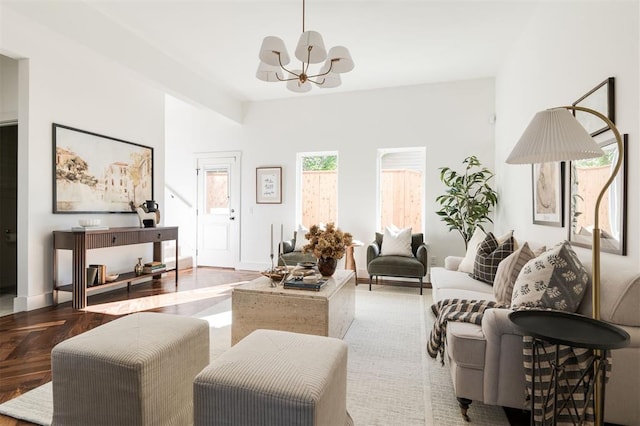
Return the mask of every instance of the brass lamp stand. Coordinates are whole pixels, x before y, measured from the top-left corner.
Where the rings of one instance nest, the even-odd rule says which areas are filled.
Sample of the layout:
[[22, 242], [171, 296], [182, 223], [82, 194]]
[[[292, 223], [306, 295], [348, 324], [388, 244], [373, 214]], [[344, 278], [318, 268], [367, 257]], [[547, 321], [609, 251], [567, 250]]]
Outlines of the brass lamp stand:
[[[615, 125], [608, 117], [593, 109], [576, 106], [562, 106], [537, 113], [505, 162], [512, 164], [528, 164], [601, 157], [604, 153], [597, 145], [593, 139], [568, 110], [579, 111], [594, 115], [604, 121], [613, 133], [617, 142], [618, 152], [617, 160], [611, 175], [604, 185], [596, 200], [593, 234], [592, 253], [592, 315], [594, 319], [600, 320], [600, 241], [599, 214], [601, 201], [620, 170], [624, 155], [624, 147], [620, 133]], [[600, 425], [604, 424], [603, 413], [604, 403], [599, 383], [596, 379], [596, 384], [594, 392], [595, 410], [595, 424]], [[601, 356], [600, 350], [595, 350], [595, 356]]]

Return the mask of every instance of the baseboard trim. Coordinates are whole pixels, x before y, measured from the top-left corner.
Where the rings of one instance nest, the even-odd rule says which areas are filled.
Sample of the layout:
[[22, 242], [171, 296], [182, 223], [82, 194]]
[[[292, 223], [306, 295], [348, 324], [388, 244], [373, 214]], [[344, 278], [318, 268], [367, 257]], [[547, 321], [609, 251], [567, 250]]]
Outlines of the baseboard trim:
[[14, 312], [30, 311], [33, 310], [53, 305], [53, 292], [49, 292], [40, 295], [32, 296], [17, 296], [13, 302]]
[[[399, 286], [404, 287], [419, 288], [419, 282], [414, 280], [415, 281], [406, 281], [402, 280], [394, 279], [393, 280], [389, 279], [378, 278], [377, 284], [380, 285]], [[369, 285], [369, 278], [357, 278], [357, 284], [364, 284]], [[423, 288], [428, 288], [428, 289], [432, 288], [431, 283], [427, 282], [423, 282], [422, 285]], [[371, 283], [376, 284], [375, 277]]]

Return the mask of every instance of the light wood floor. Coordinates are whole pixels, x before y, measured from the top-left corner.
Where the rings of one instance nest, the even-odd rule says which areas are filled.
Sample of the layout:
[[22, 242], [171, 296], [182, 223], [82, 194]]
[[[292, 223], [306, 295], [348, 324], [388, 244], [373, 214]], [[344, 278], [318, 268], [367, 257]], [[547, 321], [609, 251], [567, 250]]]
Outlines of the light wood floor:
[[[50, 361], [51, 350], [57, 343], [131, 312], [140, 311], [149, 311], [185, 315], [191, 315], [204, 310], [220, 298], [229, 297], [233, 283], [254, 279], [259, 276], [259, 272], [200, 267], [202, 268], [180, 271], [178, 288], [175, 287], [173, 272], [169, 272], [162, 279], [134, 285], [129, 293], [125, 288], [89, 297], [89, 307], [83, 311], [73, 311], [69, 302], [46, 308], [0, 317], [0, 403], [20, 395], [51, 380]], [[20, 421], [0, 415], [0, 426], [29, 425], [32, 423]]]

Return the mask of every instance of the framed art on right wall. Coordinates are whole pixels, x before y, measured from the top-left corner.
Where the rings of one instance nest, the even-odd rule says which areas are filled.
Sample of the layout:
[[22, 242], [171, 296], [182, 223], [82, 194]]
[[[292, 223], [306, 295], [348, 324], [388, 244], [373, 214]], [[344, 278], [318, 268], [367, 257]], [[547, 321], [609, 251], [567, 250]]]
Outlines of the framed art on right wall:
[[[615, 82], [614, 77], [609, 77], [584, 95], [572, 104], [574, 106], [590, 108], [604, 115], [615, 124]], [[608, 130], [608, 126], [603, 126], [603, 121], [597, 116], [580, 111], [573, 111], [574, 116], [583, 126], [591, 136], [596, 136]]]
[[[588, 248], [592, 248], [592, 234], [594, 226], [595, 201], [609, 176], [619, 154], [616, 141], [613, 137], [599, 144], [606, 154], [598, 158], [574, 161], [570, 161], [570, 212], [569, 241], [574, 245]], [[623, 153], [622, 167], [601, 201], [599, 213], [599, 227], [601, 231], [600, 247], [602, 251], [626, 256], [626, 234], [627, 188], [627, 156]], [[628, 134], [622, 135], [624, 153], [627, 152]]]

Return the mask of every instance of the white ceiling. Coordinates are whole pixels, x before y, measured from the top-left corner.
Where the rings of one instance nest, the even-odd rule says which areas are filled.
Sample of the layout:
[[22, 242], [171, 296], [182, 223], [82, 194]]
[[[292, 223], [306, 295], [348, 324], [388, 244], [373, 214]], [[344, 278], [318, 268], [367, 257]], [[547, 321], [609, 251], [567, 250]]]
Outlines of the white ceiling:
[[[210, 85], [241, 101], [252, 101], [401, 86], [494, 76], [504, 56], [533, 12], [537, 1], [492, 1], [472, 0], [464, 1], [400, 0], [368, 1], [306, 0], [306, 29], [322, 32], [326, 46], [343, 45], [349, 48], [356, 66], [352, 72], [342, 75], [343, 85], [335, 89], [314, 89], [308, 94], [291, 93], [280, 83], [265, 83], [255, 78], [261, 41], [268, 34], [283, 38], [291, 55], [302, 29], [302, 0], [269, 1], [221, 0], [182, 1], [178, 0], [44, 1], [0, 0], [6, 6], [134, 68], [133, 63], [146, 61], [158, 68], [173, 69], [172, 78], [181, 79], [198, 78], [201, 84]], [[157, 77], [147, 70], [150, 78], [163, 81]]]

